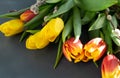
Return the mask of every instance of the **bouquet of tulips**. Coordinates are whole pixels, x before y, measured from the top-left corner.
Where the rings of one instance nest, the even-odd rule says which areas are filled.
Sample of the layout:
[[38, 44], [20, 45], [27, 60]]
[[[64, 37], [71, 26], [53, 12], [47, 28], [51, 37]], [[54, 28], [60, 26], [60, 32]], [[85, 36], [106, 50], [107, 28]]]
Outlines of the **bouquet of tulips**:
[[[101, 66], [101, 70], [102, 78], [120, 78], [120, 63], [119, 59], [116, 55], [120, 52], [120, 27], [119, 23], [120, 17], [120, 0], [37, 0], [36, 3], [27, 8], [12, 12], [0, 15], [0, 18], [10, 18], [12, 19], [0, 25], [0, 30], [6, 37], [15, 36], [13, 35], [21, 34], [20, 42], [21, 41], [25, 39], [26, 39], [26, 43], [25, 44], [27, 49], [34, 50], [38, 49], [42, 49], [44, 48], [52, 42], [58, 42], [58, 49], [55, 63], [54, 68], [57, 66], [62, 55], [64, 55], [66, 59], [70, 62], [74, 61], [74, 63], [77, 63], [81, 61], [84, 62], [88, 62], [89, 60], [93, 60], [93, 62], [99, 61], [98, 60], [103, 56], [103, 60]], [[83, 26], [86, 26], [88, 29], [88, 34], [89, 38], [87, 43], [83, 44], [84, 43], [80, 40], [81, 38], [82, 31], [84, 31]]]

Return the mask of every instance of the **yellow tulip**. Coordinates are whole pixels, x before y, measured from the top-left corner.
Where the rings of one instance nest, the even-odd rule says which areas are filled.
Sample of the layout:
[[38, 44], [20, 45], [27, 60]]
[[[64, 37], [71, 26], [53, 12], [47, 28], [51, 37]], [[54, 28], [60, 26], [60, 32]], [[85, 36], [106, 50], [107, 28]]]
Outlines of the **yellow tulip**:
[[17, 34], [23, 31], [24, 27], [23, 25], [25, 24], [19, 19], [14, 19], [9, 21], [8, 21], [0, 25], [0, 31], [6, 36], [12, 36]]
[[30, 36], [26, 41], [26, 48], [29, 49], [41, 49], [47, 46], [49, 43], [54, 41], [60, 33], [62, 30], [64, 26], [64, 23], [62, 19], [60, 18], [54, 18], [56, 19], [51, 19], [41, 30], [33, 35]]
[[[42, 34], [40, 33], [36, 33], [35, 35], [31, 35], [26, 41], [26, 45], [27, 49], [39, 49], [43, 48], [49, 44], [49, 42], [46, 37]], [[36, 36], [39, 35], [41, 36]]]

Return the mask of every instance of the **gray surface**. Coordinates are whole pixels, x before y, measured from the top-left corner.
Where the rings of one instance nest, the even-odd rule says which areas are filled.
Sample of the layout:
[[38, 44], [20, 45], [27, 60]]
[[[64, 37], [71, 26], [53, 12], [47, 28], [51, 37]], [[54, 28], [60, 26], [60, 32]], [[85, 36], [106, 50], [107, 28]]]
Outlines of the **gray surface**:
[[[3, 36], [4, 35], [0, 33], [0, 78], [101, 78], [100, 75], [100, 69], [95, 67], [95, 66], [93, 63], [93, 62], [84, 63], [82, 62], [76, 64], [68, 62], [64, 57], [62, 59], [59, 65], [56, 70], [52, 68], [56, 57], [57, 48], [57, 44], [51, 44], [47, 47], [44, 49], [35, 51], [31, 51], [26, 49], [25, 46], [24, 42], [20, 43], [19, 40], [20, 36], [18, 35], [13, 37], [7, 38]], [[35, 0], [1, 0], [0, 3], [0, 14], [5, 13], [10, 10], [19, 9], [27, 7], [35, 2]], [[81, 41], [86, 41], [86, 36], [87, 35], [83, 34], [81, 39], [83, 40]], [[6, 20], [4, 19], [0, 19], [0, 23], [1, 23]]]

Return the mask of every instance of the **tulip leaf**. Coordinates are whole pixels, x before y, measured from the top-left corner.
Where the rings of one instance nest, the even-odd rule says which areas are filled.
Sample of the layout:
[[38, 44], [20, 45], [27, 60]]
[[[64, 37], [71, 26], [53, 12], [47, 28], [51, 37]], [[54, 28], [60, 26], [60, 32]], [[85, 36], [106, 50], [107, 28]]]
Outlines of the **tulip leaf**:
[[81, 31], [82, 27], [81, 22], [81, 16], [79, 8], [75, 6], [73, 9], [73, 27], [75, 39], [78, 39], [81, 35]]
[[111, 6], [118, 3], [118, 0], [74, 0], [76, 1], [78, 6], [83, 9], [90, 11], [100, 11], [106, 9]]
[[120, 7], [120, 0], [118, 0], [118, 4]]
[[[115, 32], [115, 29], [117, 29], [117, 25], [118, 24], [116, 20], [114, 15], [112, 20], [113, 25], [109, 21], [108, 26], [107, 28], [109, 33], [110, 32], [109, 34], [110, 34], [111, 38], [116, 45], [120, 47], [120, 38], [119, 35]], [[113, 25], [114, 25], [114, 28], [113, 28]], [[114, 29], [114, 28], [116, 28]], [[119, 29], [118, 30], [119, 30]]]
[[88, 35], [89, 33], [89, 38], [92, 39], [100, 36], [100, 30], [91, 30], [93, 31], [89, 31], [89, 32]]
[[61, 59], [62, 55], [62, 50], [61, 52], [62, 46], [63, 42], [62, 44], [62, 40], [61, 38], [59, 42], [57, 54], [54, 66], [54, 70], [56, 68]]
[[119, 38], [115, 36], [114, 37], [114, 33], [110, 36], [112, 36], [112, 39], [116, 45], [120, 47], [120, 38]]
[[113, 15], [112, 18], [112, 20], [111, 20], [114, 26], [114, 28], [117, 28], [118, 24], [118, 23], [117, 19], [115, 15]]
[[118, 34], [113, 31], [115, 30], [112, 30], [111, 35], [111, 37], [113, 41], [116, 45], [120, 47], [120, 37], [117, 35]]
[[46, 3], [56, 3], [62, 1], [60, 0], [46, 0]]
[[109, 21], [107, 21], [106, 23], [106, 27], [105, 25], [102, 29], [104, 35], [104, 39], [107, 45], [107, 50], [109, 53], [113, 53], [113, 47], [112, 49], [113, 45], [112, 42], [111, 33], [112, 27], [109, 25], [111, 25]]
[[90, 26], [89, 31], [98, 29], [102, 28], [105, 24], [106, 20], [106, 18], [105, 14], [99, 14], [97, 20]]
[[26, 32], [33, 34], [37, 33], [37, 32], [41, 30], [26, 30]]
[[45, 21], [47, 21], [62, 14], [68, 12], [75, 4], [73, 0], [66, 0], [65, 3], [62, 4], [55, 13], [48, 17]]
[[72, 31], [72, 19], [73, 21], [72, 17], [70, 17], [65, 25], [65, 26], [62, 33], [62, 40], [64, 43], [67, 37]]
[[86, 11], [84, 17], [80, 20], [82, 21], [82, 25], [84, 25], [88, 23], [96, 16], [96, 12]]
[[29, 7], [27, 8], [16, 11], [10, 12], [0, 15], [0, 18], [19, 18], [20, 14], [24, 12], [25, 10], [29, 9]]

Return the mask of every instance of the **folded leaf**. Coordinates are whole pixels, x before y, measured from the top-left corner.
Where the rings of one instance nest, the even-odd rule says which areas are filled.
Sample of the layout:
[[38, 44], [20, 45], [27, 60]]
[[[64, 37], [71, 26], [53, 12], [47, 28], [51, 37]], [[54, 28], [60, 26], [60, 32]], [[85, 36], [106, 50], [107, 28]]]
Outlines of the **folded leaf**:
[[92, 25], [91, 27], [90, 25], [89, 31], [98, 29], [102, 28], [105, 24], [106, 20], [105, 14], [99, 14], [97, 19]]

